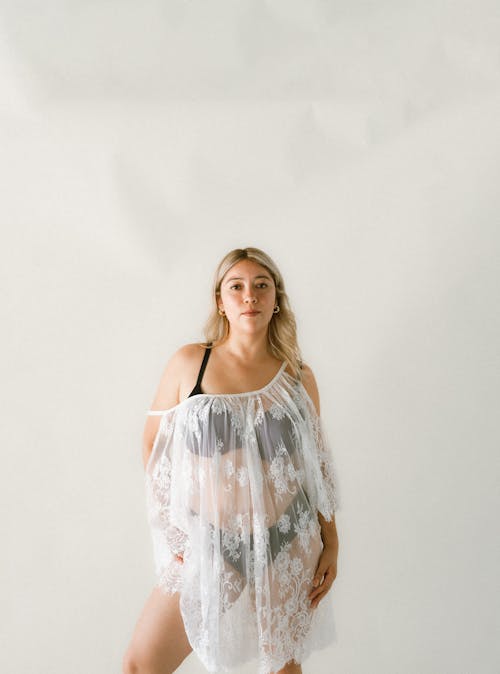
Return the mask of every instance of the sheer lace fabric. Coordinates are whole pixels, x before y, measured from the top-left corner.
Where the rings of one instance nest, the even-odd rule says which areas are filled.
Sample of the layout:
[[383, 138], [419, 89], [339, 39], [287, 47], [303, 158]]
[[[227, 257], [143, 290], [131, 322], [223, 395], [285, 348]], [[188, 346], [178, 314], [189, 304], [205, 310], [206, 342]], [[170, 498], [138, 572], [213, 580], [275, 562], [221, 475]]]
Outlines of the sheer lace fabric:
[[[339, 504], [336, 474], [324, 427], [304, 386], [285, 371], [285, 362], [273, 380], [261, 390], [240, 394], [197, 394], [166, 410], [148, 410], [161, 418], [145, 473], [148, 519], [151, 530], [158, 586], [166, 593], [180, 592], [180, 608], [189, 642], [209, 672], [227, 672], [256, 657], [260, 674], [276, 671], [291, 659], [301, 663], [313, 650], [323, 648], [336, 640], [331, 591], [313, 610], [307, 597], [323, 546], [317, 511], [330, 521]], [[182, 553], [183, 563], [175, 557]]]

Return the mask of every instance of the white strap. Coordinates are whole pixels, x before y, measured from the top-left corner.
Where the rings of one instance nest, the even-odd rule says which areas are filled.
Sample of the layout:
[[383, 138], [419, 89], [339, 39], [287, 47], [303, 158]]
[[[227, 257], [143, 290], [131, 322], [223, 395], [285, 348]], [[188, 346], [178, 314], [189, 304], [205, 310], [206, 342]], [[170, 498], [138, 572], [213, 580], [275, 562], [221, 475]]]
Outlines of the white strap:
[[154, 410], [147, 410], [146, 414], [149, 415], [160, 415], [164, 413], [166, 411], [162, 410], [158, 410], [160, 411]]

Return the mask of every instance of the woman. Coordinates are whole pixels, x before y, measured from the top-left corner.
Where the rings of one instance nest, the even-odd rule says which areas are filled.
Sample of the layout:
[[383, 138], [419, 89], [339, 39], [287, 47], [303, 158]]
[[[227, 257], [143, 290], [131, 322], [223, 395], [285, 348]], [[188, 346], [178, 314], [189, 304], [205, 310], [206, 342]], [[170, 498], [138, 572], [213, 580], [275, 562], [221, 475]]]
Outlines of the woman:
[[166, 674], [174, 671], [193, 649], [210, 672], [229, 671], [256, 657], [259, 674], [302, 674], [301, 664], [310, 652], [335, 641], [331, 600], [324, 601], [337, 574], [338, 539], [334, 513], [338, 508], [336, 477], [320, 416], [318, 389], [311, 368], [302, 363], [296, 337], [296, 325], [281, 276], [273, 260], [260, 249], [249, 247], [228, 252], [217, 268], [213, 291], [214, 310], [204, 329], [208, 344], [188, 344], [177, 350], [166, 366], [144, 428], [143, 454], [149, 521], [152, 533], [158, 581], [145, 605], [122, 663], [124, 674]]

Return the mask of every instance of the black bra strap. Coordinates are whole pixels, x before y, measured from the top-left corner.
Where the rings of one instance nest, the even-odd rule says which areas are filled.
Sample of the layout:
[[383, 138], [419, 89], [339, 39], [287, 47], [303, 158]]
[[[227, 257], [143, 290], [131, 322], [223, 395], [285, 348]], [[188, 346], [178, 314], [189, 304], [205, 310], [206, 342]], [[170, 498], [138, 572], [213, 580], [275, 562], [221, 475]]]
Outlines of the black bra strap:
[[206, 348], [205, 351], [203, 359], [198, 376], [198, 378], [196, 384], [197, 387], [200, 387], [202, 378], [211, 350], [210, 348]]
[[[196, 384], [193, 390], [189, 396], [193, 395], [197, 393], [201, 393], [201, 383], [202, 379], [206, 366], [209, 357], [211, 352], [211, 348], [206, 348], [202, 362], [199, 372]], [[212, 343], [211, 341], [207, 346], [210, 347]]]

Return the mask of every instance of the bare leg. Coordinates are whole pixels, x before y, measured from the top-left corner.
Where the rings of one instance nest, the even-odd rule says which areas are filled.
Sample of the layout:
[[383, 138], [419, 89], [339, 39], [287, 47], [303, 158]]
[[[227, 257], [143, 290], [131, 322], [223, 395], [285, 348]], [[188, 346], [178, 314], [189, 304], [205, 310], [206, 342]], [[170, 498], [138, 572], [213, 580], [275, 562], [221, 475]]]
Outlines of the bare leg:
[[137, 622], [129, 645], [123, 659], [123, 674], [170, 674], [175, 671], [192, 650], [186, 635], [179, 607], [180, 596], [178, 592], [172, 595], [166, 595], [160, 588], [155, 587], [148, 598]]
[[302, 670], [301, 665], [296, 663], [292, 660], [292, 661], [288, 662], [283, 668], [273, 674], [302, 674]]

